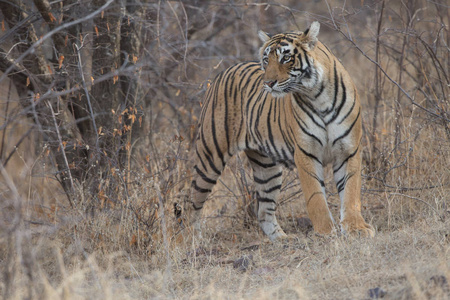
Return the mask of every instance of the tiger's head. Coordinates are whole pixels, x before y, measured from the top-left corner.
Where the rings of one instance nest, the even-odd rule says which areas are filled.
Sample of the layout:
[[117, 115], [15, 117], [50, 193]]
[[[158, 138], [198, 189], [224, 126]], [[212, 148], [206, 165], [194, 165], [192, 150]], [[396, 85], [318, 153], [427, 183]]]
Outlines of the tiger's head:
[[284, 97], [287, 93], [298, 92], [305, 92], [315, 86], [320, 82], [322, 73], [322, 68], [315, 58], [314, 50], [318, 41], [317, 36], [321, 25], [316, 21], [304, 32], [298, 32], [277, 34], [271, 37], [263, 31], [259, 31], [259, 37], [264, 43], [260, 50], [261, 66], [265, 72], [264, 77], [264, 88], [276, 97]]

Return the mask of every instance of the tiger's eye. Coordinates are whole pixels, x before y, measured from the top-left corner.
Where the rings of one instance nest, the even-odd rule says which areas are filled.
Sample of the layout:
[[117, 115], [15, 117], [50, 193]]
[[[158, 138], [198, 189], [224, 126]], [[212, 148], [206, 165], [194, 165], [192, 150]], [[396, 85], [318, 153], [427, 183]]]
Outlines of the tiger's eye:
[[290, 61], [291, 60], [291, 56], [287, 55], [284, 55], [281, 61], [282, 63], [286, 63]]

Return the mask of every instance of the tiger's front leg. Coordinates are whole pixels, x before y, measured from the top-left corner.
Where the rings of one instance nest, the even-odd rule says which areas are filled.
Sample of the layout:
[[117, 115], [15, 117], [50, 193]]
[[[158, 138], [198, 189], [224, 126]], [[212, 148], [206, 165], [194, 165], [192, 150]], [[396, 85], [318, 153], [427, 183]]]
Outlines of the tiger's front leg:
[[364, 236], [368, 236], [372, 237], [376, 234], [374, 228], [363, 219], [361, 212], [361, 200], [360, 196], [361, 186], [361, 163], [360, 150], [359, 146], [354, 153], [350, 154], [350, 158], [345, 162], [341, 162], [340, 165], [334, 166], [333, 172], [335, 181], [341, 201], [340, 222], [342, 233], [350, 233], [354, 232], [359, 233]]
[[335, 223], [327, 204], [325, 193], [325, 187], [323, 177], [324, 169], [322, 163], [313, 155], [299, 148], [297, 148], [295, 155], [295, 161], [299, 174], [301, 186], [304, 194], [308, 215], [313, 225], [315, 232], [322, 234], [329, 234], [335, 232]]
[[276, 201], [282, 182], [282, 167], [278, 165], [270, 158], [254, 151], [245, 151], [249, 160], [253, 170], [256, 191], [258, 204], [258, 220], [261, 228], [271, 241], [274, 241], [288, 237], [278, 224], [275, 214], [276, 210]]

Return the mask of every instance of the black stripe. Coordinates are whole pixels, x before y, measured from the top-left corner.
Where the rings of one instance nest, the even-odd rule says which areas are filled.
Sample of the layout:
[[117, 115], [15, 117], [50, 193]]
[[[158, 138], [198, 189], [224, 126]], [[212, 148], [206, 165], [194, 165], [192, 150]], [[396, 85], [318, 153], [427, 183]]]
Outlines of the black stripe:
[[262, 191], [267, 194], [268, 194], [275, 191], [279, 190], [281, 188], [281, 184], [279, 185], [277, 185], [269, 189]]
[[[290, 130], [291, 134], [288, 133], [290, 132], [286, 132], [286, 138], [289, 139], [288, 143], [286, 143], [288, 146], [288, 150], [289, 150], [291, 154], [293, 154], [295, 150], [295, 138], [293, 139], [295, 136], [292, 131], [292, 128], [290, 128]], [[284, 114], [285, 116], [287, 115], [286, 110], [286, 106], [283, 107]], [[285, 135], [283, 130], [282, 129], [283, 137], [284, 139], [285, 137]], [[281, 125], [280, 123], [280, 127], [281, 129]]]
[[206, 166], [198, 151], [198, 147], [196, 147], [196, 152], [198, 160], [201, 163], [204, 170], [207, 170]]
[[279, 177], [282, 176], [282, 172], [280, 172], [276, 174], [267, 179], [263, 179], [265, 180], [258, 178], [255, 174], [254, 177], [254, 181], [259, 184], [266, 184], [274, 179]]
[[[249, 93], [247, 99], [253, 99], [256, 97], [257, 99], [253, 101], [247, 101], [247, 103], [245, 109], [245, 113], [250, 116], [250, 119], [248, 124], [246, 124], [250, 131], [250, 135], [253, 136], [253, 125], [252, 127], [253, 121], [253, 115], [254, 117], [253, 110], [254, 110], [256, 105], [259, 101], [264, 93], [264, 91], [260, 88], [261, 84], [262, 76], [259, 76], [253, 83]], [[250, 109], [250, 104], [251, 104], [253, 103], [252, 107]], [[245, 116], [244, 112], [242, 112], [242, 116]], [[256, 93], [260, 93], [257, 96]]]
[[275, 147], [274, 142], [272, 131], [270, 118], [273, 106], [274, 101], [270, 101], [270, 105], [269, 110], [267, 114], [267, 118], [266, 123], [267, 121], [268, 138], [274, 149], [276, 151]]
[[356, 154], [359, 149], [359, 144], [355, 151], [348, 156], [341, 164], [338, 168], [333, 170], [333, 173], [337, 173], [347, 161], [351, 158], [356, 155]]
[[307, 56], [305, 52], [305, 59], [309, 69], [310, 67], [311, 69], [311, 65], [310, 62], [308, 58], [308, 54]]
[[[228, 127], [228, 99], [233, 93], [233, 87], [234, 89], [233, 103], [235, 107], [237, 98], [236, 95], [237, 91], [235, 83], [236, 78], [236, 74], [239, 69], [243, 65], [237, 65], [231, 72], [231, 68], [229, 74], [227, 74], [227, 78], [225, 86], [225, 102], [224, 100], [225, 109], [224, 107], [225, 113], [225, 134], [227, 142], [227, 151], [229, 156], [232, 156], [232, 153], [230, 153], [230, 131]], [[228, 87], [229, 82], [231, 78], [230, 86]]]
[[247, 155], [247, 156], [250, 161], [263, 168], [270, 168], [276, 166], [276, 163], [267, 163], [269, 164], [263, 163], [259, 161], [254, 158]]
[[275, 203], [276, 205], [276, 201], [272, 199], [263, 197], [258, 197], [257, 200], [258, 202], [271, 203]]
[[[253, 138], [254, 136], [254, 135], [252, 131], [255, 129], [255, 125], [254, 127], [253, 122], [255, 115], [256, 115], [254, 111], [256, 106], [260, 101], [261, 98], [265, 91], [261, 90], [257, 98], [253, 101], [247, 101], [247, 105], [246, 110], [247, 113], [250, 117], [249, 124], [247, 124], [249, 129], [252, 136]], [[250, 107], [251, 102], [253, 104], [251, 108]], [[254, 99], [252, 98], [254, 97], [250, 98], [248, 99]]]
[[300, 70], [303, 70], [303, 65], [302, 56], [302, 52], [300, 52], [297, 56], [300, 63]]
[[338, 123], [338, 124], [342, 124], [344, 120], [348, 117], [353, 110], [355, 106], [356, 102], [356, 90], [354, 90], [354, 100], [352, 105], [350, 109], [346, 114]]
[[327, 125], [331, 123], [336, 119], [344, 105], [346, 101], [346, 88], [343, 82], [342, 76], [341, 78], [341, 82], [342, 94], [342, 98], [341, 102], [339, 106], [334, 112], [333, 116], [332, 117], [326, 124]]
[[287, 40], [288, 37], [289, 38], [295, 39], [299, 37], [299, 35], [291, 32], [292, 33], [283, 34]]
[[323, 81], [321, 87], [319, 91], [314, 97], [316, 99], [321, 95], [324, 90], [325, 86], [323, 83]]
[[302, 170], [304, 171], [310, 176], [317, 180], [322, 187], [325, 187], [324, 181], [321, 179], [315, 174], [308, 171], [304, 168], [302, 166]]
[[317, 195], [320, 194], [324, 194], [321, 192], [314, 192], [308, 199], [306, 203], [308, 205], [312, 198]]
[[[258, 107], [256, 111], [256, 113], [254, 113], [255, 119], [254, 123], [252, 122], [251, 124], [253, 125], [252, 129], [254, 130], [254, 134], [261, 145], [262, 143], [262, 136], [258, 128], [260, 120], [259, 116], [261, 115], [261, 112], [264, 105], [265, 101], [261, 102], [255, 102], [255, 106], [258, 105]], [[261, 96], [262, 97], [258, 97], [258, 100], [263, 97]], [[264, 92], [263, 94], [265, 94]], [[252, 117], [253, 119], [253, 116]]]
[[[212, 153], [206, 144], [206, 142], [204, 139], [203, 134], [201, 135], [201, 139], [203, 146], [203, 148], [206, 150], [206, 154], [204, 151], [203, 153], [207, 160], [211, 168], [216, 174], [220, 175], [221, 174], [221, 170], [220, 172], [215, 165], [213, 160], [212, 157]], [[206, 171], [206, 168], [205, 169]]]
[[297, 123], [303, 132], [307, 135], [311, 137], [317, 141], [322, 147], [323, 145], [323, 144], [320, 139], [313, 134], [307, 131], [306, 128], [303, 127], [301, 123], [301, 118], [298, 116], [296, 111], [294, 110], [295, 119]]
[[[254, 81], [250, 90], [248, 94], [248, 99], [253, 99], [254, 95], [258, 92], [260, 91], [262, 76], [262, 72], [259, 77], [254, 79], [256, 80]], [[251, 101], [248, 101], [247, 106], [247, 110], [248, 108], [248, 107]], [[253, 80], [251, 79], [253, 78], [249, 77], [249, 81]]]
[[[241, 91], [247, 90], [248, 84], [253, 83], [252, 87], [251, 87], [250, 91], [253, 91], [255, 88], [255, 83], [260, 76], [261, 78], [262, 72], [259, 76], [255, 76], [256, 73], [261, 72], [258, 64], [249, 63], [249, 64], [242, 68], [242, 70], [240, 74], [239, 75], [241, 76], [242, 80], [241, 79], [238, 86], [238, 90]], [[243, 86], [241, 85], [244, 84]]]
[[[295, 112], [295, 117], [296, 121], [301, 123], [305, 128], [309, 128], [309, 127], [299, 115], [297, 111], [298, 110], [293, 110], [294, 114]], [[302, 103], [298, 104], [301, 105], [301, 104]]]
[[232, 88], [234, 84], [235, 76], [235, 75], [237, 68], [227, 74], [226, 76], [223, 93], [224, 95], [224, 127], [227, 146], [227, 149], [229, 149], [230, 141], [229, 135], [230, 131], [228, 125], [228, 107], [229, 97], [232, 93]]
[[[252, 69], [253, 65], [249, 65], [249, 67], [243, 69], [242, 73], [241, 71], [242, 78], [245, 78], [247, 75], [248, 73], [248, 78], [247, 76], [246, 80], [241, 80], [239, 84], [239, 90], [241, 91], [245, 90], [250, 82], [254, 79], [254, 75], [258, 72], [260, 72], [260, 71], [259, 67], [254, 69], [253, 68]], [[241, 84], [245, 82], [245, 84], [242, 88]]]
[[327, 54], [325, 50], [324, 50], [320, 47], [317, 48], [322, 51], [326, 56], [329, 60], [330, 58], [328, 54]]
[[209, 193], [212, 191], [209, 189], [205, 189], [198, 187], [197, 183], [195, 182], [197, 181], [192, 181], [192, 187], [196, 190], [201, 193]]
[[205, 182], [212, 184], [216, 184], [217, 182], [218, 181], [209, 178], [196, 166], [194, 166], [194, 168], [196, 171]]
[[281, 101], [272, 101], [272, 102], [274, 106], [274, 112], [272, 113], [273, 117], [273, 123], [277, 123], [277, 115], [279, 118], [279, 111], [278, 106], [280, 102]]
[[339, 82], [336, 65], [336, 61], [334, 61], [334, 95], [333, 102], [330, 108], [320, 112], [325, 115], [331, 112], [334, 108], [336, 104], [339, 90]]
[[326, 49], [329, 53], [333, 55], [332, 51], [328, 48], [326, 44], [322, 44]]
[[[314, 107], [310, 102], [311, 101], [306, 101], [301, 97], [307, 95], [301, 95], [297, 93], [296, 93], [294, 94], [293, 94], [296, 101], [299, 105], [301, 104], [307, 107], [313, 114], [318, 115], [320, 115], [319, 114]], [[303, 107], [302, 109], [304, 110]], [[309, 96], [308, 98], [310, 98]]]
[[297, 144], [297, 147], [307, 156], [315, 160], [321, 165], [323, 166], [323, 164], [317, 157], [312, 154], [307, 152]]
[[[252, 87], [248, 95], [247, 99], [254, 99], [256, 96], [258, 99], [261, 98], [264, 91], [261, 87], [261, 83], [262, 77], [260, 76], [252, 85]], [[247, 101], [246, 108], [246, 112], [249, 112], [250, 106], [250, 104], [253, 104], [252, 109], [254, 108], [254, 107], [257, 103], [257, 101]], [[259, 93], [257, 96], [255, 95], [258, 93]]]
[[317, 112], [306, 104], [301, 98], [298, 94], [293, 94], [296, 103], [308, 116], [317, 126], [326, 131], [326, 128], [322, 125], [318, 123], [314, 117], [309, 111], [305, 109], [304, 105], [308, 106], [309, 110], [310, 108], [317, 116]]
[[[270, 101], [270, 106], [269, 111], [267, 117], [267, 124], [269, 139], [271, 145], [274, 150], [277, 157], [279, 157], [281, 156], [275, 144], [272, 131], [272, 124], [270, 118], [270, 117], [272, 114], [272, 109], [275, 102], [275, 108], [276, 106], [277, 101]], [[276, 114], [274, 113], [273, 113], [274, 115]]]
[[343, 176], [336, 184], [337, 190], [338, 188], [338, 193], [339, 193], [343, 190], [345, 186], [346, 180], [347, 175]]
[[358, 120], [360, 115], [360, 111], [359, 109], [357, 117], [355, 119], [349, 128], [340, 136], [333, 141], [332, 146], [334, 146], [336, 142], [340, 140], [341, 139], [345, 138], [351, 131], [354, 126]]
[[224, 159], [223, 154], [220, 148], [219, 144], [217, 140], [216, 129], [215, 115], [216, 109], [216, 101], [217, 101], [219, 97], [217, 96], [218, 92], [216, 88], [216, 91], [214, 101], [212, 101], [212, 110], [211, 115], [212, 113], [211, 120], [211, 132], [215, 148], [216, 148], [216, 153], [220, 159], [222, 163], [222, 167], [224, 164]]
[[[280, 123], [281, 118], [279, 116], [278, 121], [278, 123], [280, 130], [284, 143], [287, 147], [289, 152], [292, 153], [294, 152], [294, 148], [291, 141], [289, 139], [288, 141], [289, 135], [286, 136], [286, 135], [285, 131], [281, 129], [281, 121]], [[282, 152], [285, 153], [284, 148], [282, 148]]]
[[216, 174], [220, 175], [221, 173], [222, 172], [218, 170], [214, 163], [214, 162], [210, 156], [208, 156], [205, 152], [204, 154], [208, 162], [210, 167]]
[[[257, 101], [259, 102], [259, 106], [257, 111], [256, 116], [261, 116], [264, 109], [264, 106], [268, 104], [269, 102], [270, 101], [266, 101], [268, 97], [269, 93], [270, 92], [264, 91], [261, 93], [261, 97], [258, 97]], [[258, 117], [255, 117], [256, 119], [253, 127], [255, 135], [260, 142], [261, 145], [263, 140], [263, 136], [261, 133], [259, 129], [259, 125], [260, 121], [265, 122]], [[259, 101], [262, 97], [265, 97], [261, 100], [263, 101]]]
[[290, 160], [291, 155], [287, 155], [289, 154], [284, 150], [286, 149], [282, 148], [282, 159], [283, 159], [282, 163], [286, 166], [290, 165], [292, 163], [291, 158]]
[[355, 174], [353, 173], [349, 174], [348, 174], [345, 176], [340, 180], [336, 183], [337, 189], [338, 189], [338, 193], [342, 192], [345, 188], [346, 184], [350, 178]]
[[[202, 107], [199, 124], [203, 124], [206, 113], [208, 109], [210, 103], [212, 98], [211, 93], [212, 95], [216, 86], [216, 82], [214, 81], [211, 86], [207, 89], [207, 92], [204, 98], [204, 102]], [[221, 75], [220, 73], [219, 75]]]

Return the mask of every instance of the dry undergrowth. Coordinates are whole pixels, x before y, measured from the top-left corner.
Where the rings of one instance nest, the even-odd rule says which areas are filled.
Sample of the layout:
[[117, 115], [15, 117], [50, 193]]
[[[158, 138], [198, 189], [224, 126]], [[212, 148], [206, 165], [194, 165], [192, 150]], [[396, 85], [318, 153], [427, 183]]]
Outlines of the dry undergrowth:
[[[16, 269], [11, 298], [18, 299], [31, 294], [34, 298], [59, 299], [91, 299], [206, 298], [319, 299], [366, 299], [370, 289], [379, 288], [386, 292], [386, 299], [449, 299], [448, 279], [450, 275], [449, 255], [450, 233], [450, 221], [443, 222], [432, 216], [423, 217], [415, 222], [403, 225], [401, 229], [381, 231], [374, 239], [366, 239], [339, 237], [320, 237], [313, 234], [305, 227], [294, 232], [298, 238], [285, 245], [272, 245], [254, 226], [250, 230], [210, 227], [204, 231], [202, 239], [189, 238], [182, 242], [170, 236], [167, 244], [161, 243], [156, 244], [152, 254], [140, 255], [98, 247], [92, 252], [92, 241], [75, 236], [75, 230], [59, 229], [56, 235], [37, 235], [32, 239], [34, 246], [31, 253], [33, 260], [33, 278], [27, 278], [25, 262], [16, 256], [9, 266]], [[249, 262], [243, 262], [242, 258], [246, 258]]]
[[[187, 230], [181, 231], [174, 218], [172, 209], [180, 185], [184, 185], [188, 173], [182, 160], [176, 162], [166, 175], [152, 176], [145, 175], [145, 168], [136, 173], [138, 184], [129, 189], [129, 198], [121, 205], [107, 205], [91, 214], [86, 212], [89, 196], [79, 197], [78, 209], [70, 209], [59, 203], [54, 207], [40, 213], [34, 212], [32, 224], [26, 218], [19, 223], [20, 228], [1, 241], [3, 272], [1, 291], [9, 290], [8, 298], [81, 299], [207, 298], [218, 299], [254, 298], [263, 299], [370, 299], [370, 295], [382, 295], [386, 299], [450, 299], [450, 220], [448, 188], [444, 186], [414, 191], [379, 189], [373, 180], [366, 180], [363, 191], [364, 216], [377, 228], [377, 236], [372, 239], [339, 236], [325, 237], [315, 235], [306, 216], [295, 171], [286, 170], [280, 208], [278, 212], [280, 222], [292, 239], [284, 245], [272, 245], [259, 229], [247, 207], [246, 189], [251, 190], [250, 173], [245, 164], [238, 163], [239, 156], [226, 170], [205, 209], [202, 236], [193, 235]], [[449, 164], [447, 156], [434, 157], [436, 165], [425, 165], [414, 155], [409, 167], [417, 173], [417, 178], [412, 175], [404, 182], [417, 186], [426, 184], [421, 178], [435, 178], [435, 182], [448, 180], [449, 170], [437, 171], [436, 166]], [[337, 219], [338, 203], [330, 175], [326, 181], [332, 211]], [[163, 148], [168, 157], [180, 150], [180, 142], [171, 140]], [[419, 153], [426, 153], [419, 141], [413, 145]], [[159, 203], [165, 203], [163, 211]]]

